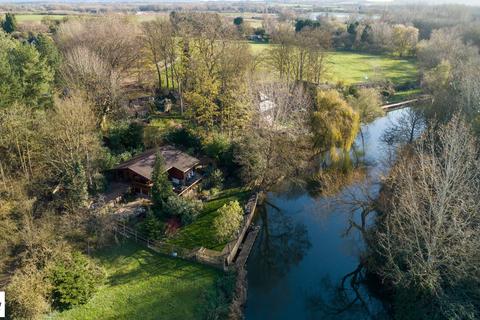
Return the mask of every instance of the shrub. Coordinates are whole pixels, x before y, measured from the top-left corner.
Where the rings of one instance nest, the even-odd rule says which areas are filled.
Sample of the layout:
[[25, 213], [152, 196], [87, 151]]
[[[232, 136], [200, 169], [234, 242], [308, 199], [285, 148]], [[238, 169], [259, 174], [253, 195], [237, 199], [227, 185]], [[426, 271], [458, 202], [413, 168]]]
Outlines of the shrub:
[[226, 204], [218, 210], [218, 216], [214, 220], [214, 225], [215, 233], [217, 237], [220, 241], [227, 241], [231, 239], [238, 231], [243, 221], [243, 210], [240, 205], [238, 201], [233, 201], [227, 204]]
[[84, 304], [92, 297], [99, 285], [104, 280], [104, 275], [103, 270], [96, 265], [86, 256], [78, 252], [74, 252], [58, 262], [52, 268], [49, 276], [52, 287], [52, 302], [55, 307], [61, 310], [70, 308], [77, 305]]
[[211, 170], [208, 174], [208, 178], [204, 179], [203, 186], [205, 189], [209, 189], [214, 188], [221, 189], [223, 186], [224, 179], [222, 171], [218, 169], [213, 169], [215, 170]]
[[148, 210], [146, 216], [145, 220], [142, 223], [140, 227], [141, 229], [149, 238], [158, 240], [162, 237], [165, 231], [165, 227], [164, 223], [157, 218], [152, 211], [153, 210]]
[[196, 151], [200, 150], [200, 140], [195, 133], [191, 130], [187, 128], [179, 128], [169, 132], [166, 137], [166, 139], [169, 143], [182, 146], [187, 149], [192, 149]]
[[223, 167], [230, 168], [235, 168], [233, 153], [233, 145], [231, 140], [226, 136], [222, 134], [218, 134], [213, 134], [206, 138], [202, 142], [202, 151], [209, 157], [215, 159], [218, 165]]
[[236, 281], [234, 273], [230, 272], [225, 274], [216, 281], [214, 288], [212, 288], [203, 292], [202, 297], [203, 303], [200, 312], [202, 319], [210, 320], [223, 319], [227, 319], [230, 311], [229, 307], [232, 300], [235, 288], [235, 283]]
[[119, 154], [123, 153], [127, 151], [132, 152], [136, 150], [143, 150], [144, 147], [143, 142], [143, 126], [139, 124], [135, 123], [131, 123], [127, 124], [122, 122], [115, 125], [110, 128], [108, 132], [106, 137], [107, 143], [108, 148], [115, 154]]
[[228, 137], [224, 135], [220, 134], [213, 134], [206, 138], [203, 142], [202, 151], [208, 156], [218, 161], [222, 158], [223, 154], [227, 152], [230, 147], [230, 143]]
[[50, 306], [47, 298], [49, 290], [49, 285], [47, 281], [45, 281], [44, 273], [40, 271], [33, 265], [29, 265], [15, 272], [6, 290], [7, 294], [7, 308], [10, 318], [15, 319], [39, 319], [44, 313], [48, 312]]
[[161, 145], [164, 139], [164, 133], [165, 135], [164, 129], [157, 126], [155, 126], [149, 125], [144, 128], [143, 141], [146, 148], [150, 148]]
[[167, 201], [166, 206], [166, 211], [169, 215], [179, 217], [183, 225], [187, 225], [195, 221], [203, 207], [202, 202], [198, 200], [193, 200], [181, 197], [175, 196], [170, 196]]

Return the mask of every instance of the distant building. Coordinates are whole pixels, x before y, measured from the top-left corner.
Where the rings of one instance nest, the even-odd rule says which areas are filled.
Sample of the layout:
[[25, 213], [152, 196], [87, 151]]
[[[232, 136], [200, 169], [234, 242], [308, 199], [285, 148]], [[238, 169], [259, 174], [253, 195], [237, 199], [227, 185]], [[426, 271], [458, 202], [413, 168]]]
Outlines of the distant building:
[[196, 184], [201, 180], [201, 175], [195, 171], [200, 164], [200, 160], [187, 154], [169, 145], [149, 150], [119, 165], [112, 170], [117, 180], [127, 182], [131, 187], [133, 191], [144, 194], [150, 194], [153, 183], [152, 177], [157, 151], [165, 158], [165, 168], [168, 173], [169, 180], [171, 181], [173, 190], [178, 194], [182, 194]]

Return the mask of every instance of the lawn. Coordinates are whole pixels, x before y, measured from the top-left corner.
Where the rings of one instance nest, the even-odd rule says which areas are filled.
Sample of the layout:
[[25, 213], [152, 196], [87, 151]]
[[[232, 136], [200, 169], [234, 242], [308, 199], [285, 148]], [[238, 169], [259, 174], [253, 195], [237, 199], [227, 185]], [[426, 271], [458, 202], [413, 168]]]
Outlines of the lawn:
[[216, 280], [221, 276], [220, 272], [208, 267], [187, 262], [182, 260], [165, 257], [139, 246], [132, 242], [128, 241], [117, 246], [110, 247], [96, 254], [96, 258], [108, 273], [107, 283], [101, 287], [92, 299], [86, 304], [61, 313], [54, 313], [48, 318], [55, 319], [135, 319], [139, 318], [143, 320], [152, 319], [160, 319], [165, 320], [176, 319], [189, 320], [198, 319], [198, 312], [202, 302], [201, 298], [202, 292], [207, 289], [213, 288]]
[[402, 59], [389, 56], [347, 52], [332, 52], [328, 58], [327, 74], [329, 80], [335, 82], [342, 81], [348, 84], [354, 83], [365, 82], [372, 80], [380, 80], [387, 79], [396, 84], [402, 84], [416, 80], [418, 72], [414, 61], [406, 59]]
[[[328, 53], [327, 75], [325, 80], [331, 83], [336, 83], [340, 81], [349, 84], [364, 82], [371, 80], [387, 79], [396, 84], [402, 84], [416, 80], [418, 72], [415, 62], [409, 59], [403, 59], [385, 55], [376, 55], [363, 53], [347, 52], [342, 52], [337, 51]], [[270, 48], [272, 44], [250, 43], [252, 51], [255, 55], [261, 54]]]
[[248, 189], [240, 188], [234, 188], [230, 189], [227, 189], [221, 192], [214, 198], [204, 204], [204, 208], [199, 218], [193, 223], [181, 229], [174, 237], [169, 239], [168, 242], [189, 249], [202, 246], [209, 249], [220, 251], [222, 251], [227, 242], [221, 242], [216, 239], [213, 227], [213, 221], [218, 214], [218, 209], [225, 204], [235, 200], [239, 201], [241, 205], [246, 203], [251, 193]]

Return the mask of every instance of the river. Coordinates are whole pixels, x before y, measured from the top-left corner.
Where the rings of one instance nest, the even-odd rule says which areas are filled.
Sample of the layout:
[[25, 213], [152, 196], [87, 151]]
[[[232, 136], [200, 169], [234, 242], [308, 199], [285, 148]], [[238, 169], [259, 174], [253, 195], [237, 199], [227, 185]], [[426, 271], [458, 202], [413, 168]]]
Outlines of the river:
[[[263, 229], [256, 243], [248, 262], [248, 295], [245, 315], [247, 320], [320, 319], [377, 319], [385, 317], [381, 301], [372, 296], [362, 283], [358, 289], [366, 305], [355, 303], [350, 306], [348, 302], [356, 297], [355, 292], [347, 285], [346, 295], [339, 295], [337, 289], [344, 276], [357, 268], [364, 243], [359, 233], [354, 231], [345, 234], [349, 222], [350, 212], [355, 209], [355, 205], [346, 203], [352, 196], [361, 197], [362, 193], [359, 183], [352, 183], [334, 196], [322, 197], [313, 197], [305, 190], [299, 187], [287, 188], [268, 194], [268, 200], [273, 206], [267, 205], [261, 219]], [[378, 194], [378, 182], [382, 173], [388, 170], [385, 160], [390, 153], [380, 138], [386, 128], [406, 110], [398, 110], [392, 112], [363, 128], [365, 139], [365, 158], [368, 165], [367, 174], [373, 183], [368, 187], [371, 194]]]

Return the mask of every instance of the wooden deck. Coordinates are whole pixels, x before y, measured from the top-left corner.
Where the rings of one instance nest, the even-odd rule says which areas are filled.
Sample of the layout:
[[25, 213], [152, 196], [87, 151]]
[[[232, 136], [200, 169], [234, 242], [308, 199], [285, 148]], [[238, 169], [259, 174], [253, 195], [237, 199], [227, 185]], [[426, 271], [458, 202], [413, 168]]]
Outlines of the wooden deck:
[[409, 105], [416, 103], [420, 101], [424, 101], [430, 98], [427, 96], [420, 96], [420, 97], [413, 99], [408, 100], [399, 102], [398, 103], [388, 104], [380, 107], [385, 111], [388, 112], [404, 108], [408, 106]]

